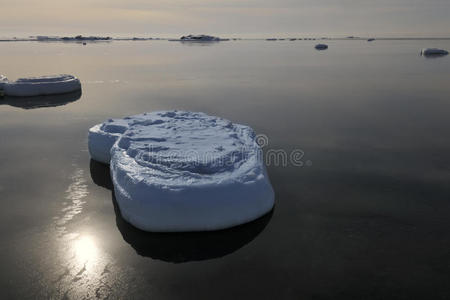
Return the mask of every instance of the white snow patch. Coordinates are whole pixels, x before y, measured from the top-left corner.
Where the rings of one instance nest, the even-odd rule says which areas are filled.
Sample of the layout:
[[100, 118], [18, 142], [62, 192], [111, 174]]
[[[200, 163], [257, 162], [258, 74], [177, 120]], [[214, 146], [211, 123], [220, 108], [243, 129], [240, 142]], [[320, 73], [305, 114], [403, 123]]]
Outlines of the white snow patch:
[[25, 78], [21, 78], [16, 81], [10, 82], [6, 82], [4, 85], [4, 94], [8, 96], [35, 96], [46, 95], [61, 94], [68, 93], [76, 91], [81, 90], [81, 84], [78, 78], [74, 77], [76, 76], [62, 74], [64, 75], [57, 75]]
[[233, 123], [227, 120], [202, 113], [179, 111], [160, 111], [112, 120], [96, 125], [89, 130], [89, 150], [92, 158], [104, 163], [109, 163], [116, 196], [122, 216], [133, 225], [143, 230], [161, 232], [192, 231], [203, 231], [223, 229], [251, 221], [270, 211], [274, 204], [274, 194], [262, 158], [262, 151], [256, 142], [254, 132], [250, 127]]

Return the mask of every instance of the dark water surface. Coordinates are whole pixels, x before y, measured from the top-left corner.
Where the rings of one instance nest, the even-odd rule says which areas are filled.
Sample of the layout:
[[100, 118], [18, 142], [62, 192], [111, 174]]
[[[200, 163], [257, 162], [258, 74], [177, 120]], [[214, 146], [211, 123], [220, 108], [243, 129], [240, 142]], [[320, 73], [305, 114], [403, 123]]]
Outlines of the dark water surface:
[[[0, 213], [0, 298], [85, 298], [222, 299], [259, 297], [268, 299], [315, 298], [450, 298], [450, 170], [450, 57], [427, 59], [417, 55], [422, 47], [439, 47], [450, 49], [450, 41], [329, 41], [330, 50], [317, 52], [310, 41], [285, 42], [241, 41], [207, 45], [193, 45], [155, 41], [98, 43], [88, 45], [55, 43], [0, 43], [0, 72], [12, 79], [24, 76], [64, 73], [74, 74], [82, 80], [83, 95], [37, 99], [36, 103], [6, 98], [0, 101], [0, 198], [3, 204]], [[106, 119], [162, 109], [180, 109], [202, 111], [248, 125], [269, 137], [267, 149], [304, 150], [304, 166], [270, 166], [268, 170], [276, 195], [276, 207], [272, 214], [247, 225], [216, 233], [192, 234], [153, 234], [140, 232], [122, 220], [116, 209], [107, 167], [91, 161], [87, 150], [87, 129]]]

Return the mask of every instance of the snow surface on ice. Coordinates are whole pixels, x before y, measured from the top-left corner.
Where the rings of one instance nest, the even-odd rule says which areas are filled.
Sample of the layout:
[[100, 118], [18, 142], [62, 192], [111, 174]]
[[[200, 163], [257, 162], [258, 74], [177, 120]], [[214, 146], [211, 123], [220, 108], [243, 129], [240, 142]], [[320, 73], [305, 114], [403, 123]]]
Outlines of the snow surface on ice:
[[81, 84], [78, 78], [71, 75], [57, 75], [25, 78], [21, 78], [16, 81], [4, 83], [4, 94], [10, 96], [34, 96], [47, 95], [62, 94], [77, 91], [81, 89]]
[[163, 232], [178, 231], [202, 231], [223, 229], [251, 221], [270, 211], [274, 204], [274, 194], [262, 160], [262, 152], [255, 139], [255, 133], [250, 127], [233, 123], [227, 120], [202, 113], [179, 111], [164, 111], [142, 114], [121, 119], [110, 120], [89, 129], [89, 149], [92, 159], [105, 163], [109, 163], [116, 196], [122, 216], [133, 225], [143, 230]]

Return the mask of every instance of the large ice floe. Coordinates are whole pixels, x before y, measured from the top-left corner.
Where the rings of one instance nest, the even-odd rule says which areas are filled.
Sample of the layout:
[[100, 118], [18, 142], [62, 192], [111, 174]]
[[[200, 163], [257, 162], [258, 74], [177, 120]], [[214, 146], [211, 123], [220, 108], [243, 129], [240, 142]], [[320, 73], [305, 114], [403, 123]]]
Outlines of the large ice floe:
[[21, 78], [15, 81], [6, 82], [3, 87], [5, 95], [10, 96], [26, 97], [27, 96], [36, 96], [51, 95], [69, 93], [81, 90], [81, 83], [77, 77], [70, 75], [55, 75], [51, 76], [34, 77], [26, 78]]
[[250, 127], [233, 123], [227, 120], [202, 113], [179, 111], [162, 111], [137, 115], [120, 119], [111, 119], [101, 124], [96, 125], [89, 130], [89, 151], [93, 159], [110, 165], [110, 169], [116, 198], [123, 218], [139, 229], [156, 232], [205, 231], [224, 229], [254, 220], [270, 211], [274, 204], [274, 194], [262, 158], [262, 151], [256, 141], [255, 133]]
[[426, 56], [442, 56], [447, 55], [450, 53], [447, 51], [442, 49], [434, 48], [425, 48], [421, 50], [421, 55]]

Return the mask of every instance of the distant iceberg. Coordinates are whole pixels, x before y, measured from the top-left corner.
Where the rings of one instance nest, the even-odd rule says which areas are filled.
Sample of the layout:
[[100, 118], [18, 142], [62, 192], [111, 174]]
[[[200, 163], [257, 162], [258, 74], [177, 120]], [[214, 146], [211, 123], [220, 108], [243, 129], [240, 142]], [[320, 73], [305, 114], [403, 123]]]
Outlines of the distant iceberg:
[[274, 204], [274, 193], [268, 177], [262, 157], [262, 151], [256, 141], [256, 135], [250, 127], [233, 123], [227, 120], [202, 113], [179, 111], [162, 111], [137, 115], [120, 119], [111, 119], [90, 129], [88, 138], [89, 152], [94, 160], [109, 164], [116, 197], [122, 217], [136, 227], [146, 231], [162, 232], [207, 231], [224, 229], [252, 221], [271, 211]]
[[171, 39], [168, 41], [172, 41], [191, 42], [214, 42], [225, 41], [229, 41], [229, 39], [223, 39], [221, 38], [208, 35], [186, 35], [188, 36], [183, 36], [179, 39]]
[[4, 88], [4, 86], [7, 82], [8, 84], [8, 80], [5, 76], [1, 75], [0, 76], [0, 90], [1, 92]]
[[34, 77], [26, 78], [21, 78], [16, 81], [3, 83], [4, 94], [7, 96], [14, 96], [21, 97], [34, 96], [51, 95], [68, 93], [81, 90], [81, 84], [78, 78], [71, 75], [55, 75], [51, 76]]
[[324, 44], [317, 44], [315, 47], [315, 49], [320, 50], [324, 50], [328, 49], [328, 45]]
[[442, 56], [447, 55], [450, 53], [447, 51], [442, 49], [434, 48], [425, 48], [421, 50], [421, 55], [426, 56]]

